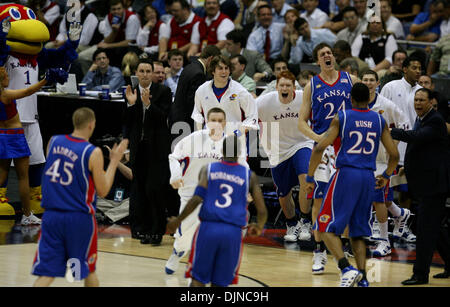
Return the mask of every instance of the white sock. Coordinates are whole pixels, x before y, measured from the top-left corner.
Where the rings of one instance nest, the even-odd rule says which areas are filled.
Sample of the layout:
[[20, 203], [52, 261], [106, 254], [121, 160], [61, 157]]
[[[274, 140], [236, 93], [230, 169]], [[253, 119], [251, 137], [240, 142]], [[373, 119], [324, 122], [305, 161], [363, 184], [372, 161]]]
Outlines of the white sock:
[[380, 233], [380, 237], [383, 239], [388, 240], [388, 222], [386, 221], [387, 222], [381, 223], [379, 221]]
[[400, 216], [402, 211], [401, 212], [401, 208], [396, 205], [395, 202], [392, 202], [391, 206], [388, 207], [388, 211], [394, 216], [392, 217], [398, 217]]

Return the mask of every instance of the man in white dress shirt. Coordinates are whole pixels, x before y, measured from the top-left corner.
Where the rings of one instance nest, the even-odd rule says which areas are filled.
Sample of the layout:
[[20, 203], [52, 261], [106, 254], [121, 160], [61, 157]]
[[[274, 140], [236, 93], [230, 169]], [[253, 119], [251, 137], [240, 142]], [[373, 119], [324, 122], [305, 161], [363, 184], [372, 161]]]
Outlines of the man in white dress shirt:
[[183, 54], [179, 49], [174, 49], [168, 52], [168, 59], [169, 69], [166, 73], [166, 79], [164, 84], [170, 88], [172, 92], [172, 101], [175, 97], [176, 90], [179, 78], [183, 69], [183, 65], [184, 61]]
[[284, 16], [287, 11], [294, 8], [285, 2], [285, 0], [272, 0], [272, 8], [273, 22], [286, 24], [285, 23]]
[[396, 39], [405, 39], [405, 35], [403, 26], [399, 19], [392, 15], [392, 8], [389, 0], [380, 0], [380, 9], [382, 20], [385, 22], [387, 31], [392, 33], [395, 35]]
[[[328, 29], [315, 29], [311, 28], [308, 22], [304, 18], [300, 17], [295, 21], [294, 26], [300, 35], [297, 41], [295, 46], [291, 47], [290, 54], [289, 64], [298, 64], [302, 62], [312, 62], [313, 51], [316, 46], [321, 43], [326, 43], [332, 46], [335, 44], [337, 37]], [[309, 57], [308, 61], [305, 57]]]
[[301, 17], [307, 20], [311, 28], [321, 28], [329, 19], [328, 15], [320, 9], [318, 8], [319, 2], [318, 0], [303, 0], [302, 3], [305, 10], [306, 11], [299, 15]]
[[363, 26], [363, 24], [359, 17], [358, 17], [356, 9], [353, 7], [347, 7], [342, 10], [344, 25], [345, 23], [345, 28], [337, 33], [337, 40], [343, 40], [348, 42], [351, 46], [358, 35], [362, 34], [366, 30]]
[[283, 32], [284, 24], [273, 22], [272, 10], [269, 5], [261, 5], [257, 10], [257, 16], [260, 26], [253, 30], [248, 38], [246, 48], [250, 50], [253, 50], [265, 55], [265, 60], [269, 62], [277, 58], [281, 53], [283, 46]]

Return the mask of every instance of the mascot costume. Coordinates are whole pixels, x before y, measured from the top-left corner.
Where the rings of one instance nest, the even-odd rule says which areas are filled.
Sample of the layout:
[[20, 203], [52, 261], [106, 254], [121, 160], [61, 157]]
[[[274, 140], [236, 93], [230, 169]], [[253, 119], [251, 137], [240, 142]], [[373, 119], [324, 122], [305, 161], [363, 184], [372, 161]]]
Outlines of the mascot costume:
[[[49, 39], [49, 31], [44, 23], [37, 20], [34, 12], [30, 8], [17, 4], [0, 5], [0, 22], [6, 18], [10, 21], [11, 27], [6, 37], [6, 44], [0, 51], [0, 66], [5, 66], [9, 76], [10, 82], [9, 89], [21, 89], [38, 82], [39, 70], [44, 71], [50, 68], [61, 68], [67, 72], [71, 64], [78, 56], [76, 52], [81, 34], [82, 26], [78, 23], [71, 23], [68, 33], [69, 38], [59, 49], [46, 49], [42, 47]], [[39, 128], [37, 106], [37, 95], [33, 95], [17, 100], [17, 107], [26, 138], [31, 151], [29, 172], [30, 188], [30, 204], [32, 212], [36, 214], [44, 213], [40, 205], [41, 197], [41, 181], [42, 171], [45, 161], [42, 138]], [[0, 189], [0, 202], [6, 202], [6, 182]]]

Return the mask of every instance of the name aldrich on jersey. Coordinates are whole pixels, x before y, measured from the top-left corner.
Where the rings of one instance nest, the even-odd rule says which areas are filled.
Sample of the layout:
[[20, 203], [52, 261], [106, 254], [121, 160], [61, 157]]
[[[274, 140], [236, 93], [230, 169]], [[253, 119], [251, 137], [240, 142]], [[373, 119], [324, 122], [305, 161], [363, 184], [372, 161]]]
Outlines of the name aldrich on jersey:
[[323, 93], [322, 97], [321, 95], [316, 96], [317, 100], [320, 102], [321, 102], [326, 99], [335, 96], [339, 96], [343, 97], [347, 99], [350, 99], [350, 92], [346, 92], [345, 90], [335, 89], [334, 90], [330, 90], [327, 92]]
[[55, 146], [53, 149], [52, 153], [54, 154], [61, 155], [65, 156], [70, 159], [74, 162], [78, 159], [78, 155], [76, 154], [71, 150], [65, 147], [61, 146]]

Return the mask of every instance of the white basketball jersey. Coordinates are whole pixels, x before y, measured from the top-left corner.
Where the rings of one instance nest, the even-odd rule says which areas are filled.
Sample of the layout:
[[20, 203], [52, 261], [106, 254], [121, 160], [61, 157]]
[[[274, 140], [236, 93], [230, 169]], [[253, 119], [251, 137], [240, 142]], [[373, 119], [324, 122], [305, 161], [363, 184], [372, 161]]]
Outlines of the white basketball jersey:
[[300, 148], [313, 148], [313, 141], [307, 137], [298, 130], [298, 125], [299, 111], [302, 101], [303, 91], [296, 90], [294, 100], [287, 104], [280, 103], [278, 91], [270, 92], [265, 95], [259, 96], [256, 101], [259, 119], [262, 123], [261, 134], [261, 142], [269, 158], [270, 163], [273, 167], [293, 156]]
[[[183, 179], [184, 186], [179, 189], [179, 195], [182, 197], [192, 197], [198, 182], [199, 173], [202, 167], [210, 163], [220, 161], [223, 157], [222, 150], [223, 138], [217, 141], [212, 140], [209, 135], [209, 130], [205, 129], [196, 131], [182, 139], [175, 147], [173, 152], [169, 156], [169, 160], [171, 175], [170, 182], [173, 182], [179, 179]], [[245, 152], [241, 153], [243, 158], [239, 159], [240, 163], [248, 166], [245, 161]]]
[[234, 80], [230, 80], [229, 86], [223, 95], [220, 101], [217, 99], [212, 88], [212, 80], [210, 80], [201, 85], [197, 90], [195, 94], [195, 102], [193, 112], [191, 117], [195, 122], [203, 124], [207, 115], [209, 110], [215, 107], [221, 108], [226, 114], [226, 119], [227, 123], [226, 130], [227, 134], [233, 133], [233, 131], [239, 129], [244, 126], [250, 129], [258, 130], [258, 126], [257, 122], [258, 116], [254, 98], [244, 87]]
[[[390, 100], [381, 95], [377, 95], [375, 103], [371, 108], [371, 110], [381, 114], [386, 121], [388, 128], [393, 127], [404, 129], [408, 127], [409, 123], [408, 119], [396, 104]], [[379, 148], [376, 160], [377, 164], [377, 170], [376, 175], [380, 174], [384, 171], [388, 161], [388, 156], [385, 148], [381, 142]], [[382, 164], [381, 168], [381, 173], [379, 169], [378, 164]]]
[[[28, 63], [24, 66], [20, 66], [17, 58], [13, 56], [9, 56], [5, 66], [10, 80], [9, 84], [8, 89], [23, 89], [29, 87], [29, 86], [38, 82], [38, 66], [32, 67], [32, 65]], [[33, 123], [37, 121], [37, 96], [33, 94], [33, 95], [25, 97], [21, 99], [16, 100], [18, 112], [22, 123]]]

